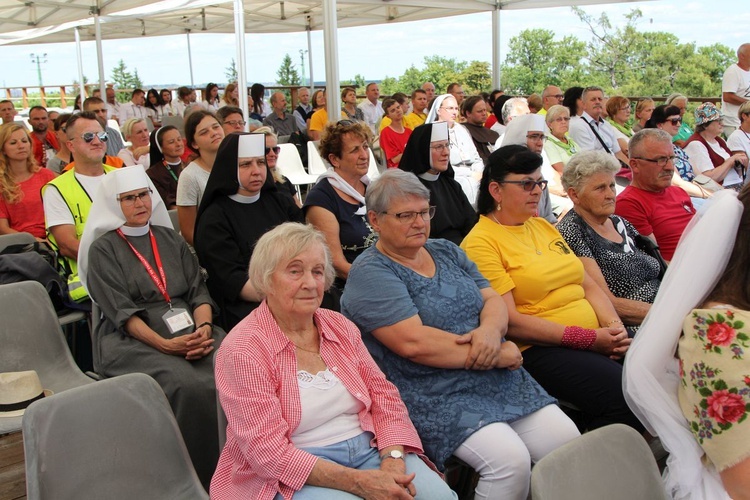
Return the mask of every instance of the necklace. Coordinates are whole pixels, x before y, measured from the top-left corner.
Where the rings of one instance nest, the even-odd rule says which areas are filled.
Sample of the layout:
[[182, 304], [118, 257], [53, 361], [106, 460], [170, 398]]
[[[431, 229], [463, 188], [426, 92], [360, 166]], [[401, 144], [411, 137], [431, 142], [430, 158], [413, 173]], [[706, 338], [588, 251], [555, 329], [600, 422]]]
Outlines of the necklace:
[[534, 248], [536, 255], [542, 255], [542, 251], [538, 247], [537, 243], [532, 233], [529, 230], [529, 233], [533, 243], [533, 247], [526, 242], [517, 237], [511, 230], [507, 228], [501, 223], [497, 219], [493, 213], [491, 213], [490, 216], [498, 225], [502, 227], [518, 241], [523, 245], [527, 247]]
[[298, 345], [294, 342], [292, 340], [292, 342], [296, 348], [309, 353], [315, 354], [322, 362], [323, 360], [319, 350], [314, 350], [306, 349]]

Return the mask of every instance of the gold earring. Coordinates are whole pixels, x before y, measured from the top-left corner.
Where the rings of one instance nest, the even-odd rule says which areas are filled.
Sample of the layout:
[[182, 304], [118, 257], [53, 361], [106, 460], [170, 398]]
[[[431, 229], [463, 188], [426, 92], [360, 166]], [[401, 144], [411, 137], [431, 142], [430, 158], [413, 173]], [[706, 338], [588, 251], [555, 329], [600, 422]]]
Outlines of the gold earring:
[[500, 212], [502, 208], [501, 204], [498, 204], [496, 208], [497, 211]]

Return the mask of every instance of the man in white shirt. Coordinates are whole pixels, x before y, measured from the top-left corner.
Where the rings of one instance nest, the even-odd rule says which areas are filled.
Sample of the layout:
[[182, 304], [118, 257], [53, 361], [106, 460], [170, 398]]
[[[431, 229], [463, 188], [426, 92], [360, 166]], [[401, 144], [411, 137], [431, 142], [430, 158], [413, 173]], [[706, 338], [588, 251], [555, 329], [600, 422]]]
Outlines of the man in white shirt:
[[372, 82], [367, 85], [366, 90], [366, 99], [358, 106], [363, 112], [365, 121], [372, 131], [376, 138], [378, 135], [379, 123], [383, 116], [384, 112], [382, 107], [382, 103], [378, 100], [380, 93], [379, 87], [377, 83]]
[[111, 87], [106, 87], [107, 113], [107, 119], [113, 119], [119, 122], [119, 115], [121, 106], [116, 100], [116, 95], [115, 90]]
[[307, 133], [307, 126], [306, 121], [310, 115], [313, 107], [310, 103], [310, 92], [308, 88], [302, 87], [297, 91], [297, 96], [299, 103], [293, 112], [293, 115], [297, 124], [297, 129], [303, 133]]
[[91, 201], [106, 172], [111, 171], [114, 167], [105, 167], [102, 163], [106, 146], [106, 134], [94, 113], [84, 111], [71, 117], [66, 124], [67, 145], [75, 161], [73, 169], [60, 175], [42, 188], [43, 203], [46, 223], [51, 242], [58, 249], [58, 253], [66, 259], [68, 271], [75, 273], [77, 268], [78, 251], [80, 240], [91, 206]]
[[625, 164], [629, 164], [629, 160], [622, 151], [616, 139], [614, 128], [602, 116], [604, 109], [604, 93], [602, 88], [593, 86], [584, 89], [582, 96], [584, 111], [580, 117], [573, 117], [570, 122], [569, 134], [582, 150], [602, 150], [612, 154]]
[[179, 116], [184, 116], [186, 111], [192, 104], [196, 102], [197, 97], [196, 96], [195, 90], [185, 86], [182, 86], [177, 89], [178, 101], [174, 104], [176, 112]]
[[150, 121], [152, 113], [155, 117], [155, 112], [149, 108], [145, 108], [145, 92], [141, 89], [135, 89], [132, 94], [130, 102], [122, 105], [120, 109], [119, 118], [119, 123], [124, 124], [129, 119], [134, 118], [147, 120], [147, 124]]
[[721, 109], [724, 116], [723, 123], [725, 137], [729, 137], [734, 130], [740, 126], [738, 115], [739, 107], [744, 103], [750, 101], [750, 43], [745, 43], [738, 48], [737, 55], [738, 61], [727, 68], [723, 75], [722, 84], [722, 98]]

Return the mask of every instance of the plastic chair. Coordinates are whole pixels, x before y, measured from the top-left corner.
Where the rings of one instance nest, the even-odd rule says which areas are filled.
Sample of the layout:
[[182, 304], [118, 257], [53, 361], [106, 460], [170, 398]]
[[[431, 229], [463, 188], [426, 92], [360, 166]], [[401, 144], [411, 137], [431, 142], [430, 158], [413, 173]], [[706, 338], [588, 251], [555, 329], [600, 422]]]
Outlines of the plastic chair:
[[20, 244], [26, 244], [35, 243], [36, 241], [35, 237], [29, 233], [19, 232], [20, 233], [15, 233], [0, 235], [0, 253], [6, 248], [13, 245]]
[[116, 131], [119, 135], [121, 140], [122, 140], [124, 147], [129, 147], [132, 143], [130, 142], [125, 140], [124, 136], [122, 135], [119, 123], [115, 120], [110, 118], [107, 122], [107, 127], [108, 127]]
[[277, 167], [282, 174], [288, 178], [295, 187], [300, 200], [302, 199], [300, 185], [309, 185], [314, 184], [317, 180], [317, 176], [308, 174], [305, 170], [295, 144], [279, 144], [280, 150], [277, 162]]
[[310, 175], [318, 176], [323, 173], [328, 169], [328, 164], [321, 158], [318, 148], [318, 141], [308, 141], [307, 145], [308, 157], [308, 171]]
[[535, 500], [596, 500], [600, 499], [615, 500], [647, 499], [654, 500], [667, 498], [656, 461], [647, 443], [637, 431], [622, 424], [613, 424], [587, 433], [552, 452], [539, 461], [532, 470], [531, 487], [531, 497]]
[[37, 401], [27, 409], [23, 424], [28, 500], [104, 499], [115, 500], [148, 499], [209, 499], [195, 472], [175, 419], [162, 389], [152, 378], [144, 374], [130, 374], [105, 380], [92, 385], [75, 389]]
[[[95, 382], [77, 368], [66, 342], [51, 301], [44, 287], [38, 282], [28, 281], [0, 286], [0, 317], [4, 319], [0, 332], [0, 366], [3, 371], [13, 371], [36, 370], [44, 388], [56, 393]], [[21, 417], [0, 418], [0, 434], [21, 429]]]
[[168, 213], [172, 224], [175, 231], [179, 234], [180, 232], [180, 228], [178, 214], [176, 207], [175, 209], [168, 210]]

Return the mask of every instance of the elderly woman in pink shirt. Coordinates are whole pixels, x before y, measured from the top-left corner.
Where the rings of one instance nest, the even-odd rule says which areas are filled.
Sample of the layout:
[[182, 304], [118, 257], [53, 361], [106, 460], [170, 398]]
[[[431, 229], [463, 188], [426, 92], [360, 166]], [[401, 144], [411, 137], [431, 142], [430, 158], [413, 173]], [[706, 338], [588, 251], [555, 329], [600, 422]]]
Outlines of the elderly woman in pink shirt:
[[216, 380], [220, 401], [228, 419], [227, 440], [210, 487], [211, 499], [309, 500], [390, 499], [456, 500], [455, 496], [423, 455], [422, 445], [395, 386], [388, 382], [369, 354], [355, 325], [336, 312], [320, 308], [324, 292], [333, 282], [334, 272], [324, 236], [311, 226], [287, 222], [270, 231], [258, 240], [249, 266], [250, 283], [265, 300], [232, 330], [216, 357]]

